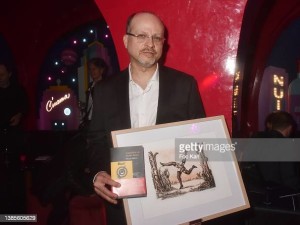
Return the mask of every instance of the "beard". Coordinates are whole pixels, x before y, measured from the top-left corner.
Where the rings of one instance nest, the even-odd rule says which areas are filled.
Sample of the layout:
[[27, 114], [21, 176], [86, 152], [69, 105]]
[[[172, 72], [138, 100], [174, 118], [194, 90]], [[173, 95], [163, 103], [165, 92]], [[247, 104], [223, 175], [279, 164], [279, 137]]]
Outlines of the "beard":
[[138, 60], [139, 64], [146, 68], [149, 68], [156, 64], [159, 58], [157, 57], [157, 53], [154, 49], [148, 48], [144, 48], [146, 49], [141, 50], [138, 59], [137, 57], [137, 62]]
[[144, 68], [149, 68], [156, 64], [157, 62], [157, 60], [153, 58], [154, 59], [142, 60], [144, 59], [139, 59], [137, 60], [141, 66], [146, 67]]

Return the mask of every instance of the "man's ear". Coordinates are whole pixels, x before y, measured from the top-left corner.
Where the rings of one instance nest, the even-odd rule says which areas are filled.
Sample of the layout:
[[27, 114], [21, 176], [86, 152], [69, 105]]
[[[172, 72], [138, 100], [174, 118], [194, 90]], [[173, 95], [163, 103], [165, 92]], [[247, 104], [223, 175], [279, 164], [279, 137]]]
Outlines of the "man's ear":
[[123, 42], [126, 49], [127, 49], [128, 39], [128, 35], [125, 34], [123, 37]]
[[282, 133], [285, 137], [289, 137], [291, 135], [293, 128], [292, 124], [291, 126], [290, 124], [289, 126], [285, 128], [282, 132]]

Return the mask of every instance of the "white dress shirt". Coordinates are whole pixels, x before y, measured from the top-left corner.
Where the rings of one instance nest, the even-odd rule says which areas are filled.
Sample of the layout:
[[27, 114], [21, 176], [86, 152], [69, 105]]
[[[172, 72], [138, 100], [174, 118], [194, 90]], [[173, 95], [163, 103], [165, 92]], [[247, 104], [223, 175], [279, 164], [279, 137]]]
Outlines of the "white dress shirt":
[[159, 85], [159, 77], [158, 66], [152, 77], [149, 81], [145, 89], [142, 89], [138, 84], [133, 81], [129, 64], [129, 91], [130, 109], [131, 127], [134, 128], [146, 126], [155, 125], [156, 124], [157, 110], [158, 105]]
[[91, 120], [92, 117], [93, 105], [92, 88], [93, 89], [95, 85], [95, 82], [93, 82], [89, 89], [88, 104], [87, 108], [87, 112], [85, 113], [88, 113], [88, 120]]

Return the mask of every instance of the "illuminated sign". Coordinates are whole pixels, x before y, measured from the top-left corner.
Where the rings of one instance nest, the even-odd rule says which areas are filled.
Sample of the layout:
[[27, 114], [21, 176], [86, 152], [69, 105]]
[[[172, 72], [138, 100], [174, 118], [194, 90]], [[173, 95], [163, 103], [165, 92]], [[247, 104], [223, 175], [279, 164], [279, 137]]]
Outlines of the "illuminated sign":
[[238, 103], [239, 89], [240, 73], [240, 71], [236, 72], [234, 79], [233, 94], [233, 114], [236, 115], [237, 115], [238, 109]]
[[273, 76], [273, 96], [275, 99], [275, 104], [276, 110], [281, 110], [282, 108], [282, 103], [284, 99], [284, 76], [280, 76], [275, 74]]
[[70, 99], [70, 93], [66, 94], [62, 97], [55, 101], [54, 100], [53, 96], [52, 98], [51, 96], [51, 100], [48, 100], [46, 104], [46, 111], [48, 112], [52, 111], [55, 107], [59, 105], [63, 102], [69, 99]]

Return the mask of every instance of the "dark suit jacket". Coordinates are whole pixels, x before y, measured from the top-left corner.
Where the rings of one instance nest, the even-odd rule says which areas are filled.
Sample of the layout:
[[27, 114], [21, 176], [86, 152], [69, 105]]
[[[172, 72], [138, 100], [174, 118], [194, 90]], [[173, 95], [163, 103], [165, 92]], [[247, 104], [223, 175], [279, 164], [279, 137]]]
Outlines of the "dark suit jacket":
[[[280, 186], [296, 190], [300, 190], [299, 162], [275, 162], [271, 161], [269, 162], [256, 162], [259, 172], [262, 177], [264, 183], [268, 186]], [[285, 138], [281, 133], [275, 130], [270, 130], [272, 131], [259, 132], [253, 135], [253, 138]], [[270, 150], [270, 154], [272, 154], [272, 149], [267, 149]], [[281, 150], [284, 152], [284, 149]]]
[[[111, 139], [110, 132], [114, 130], [126, 129], [131, 128], [129, 97], [129, 75], [128, 68], [116, 76], [100, 84], [94, 91], [94, 102], [92, 118], [89, 131], [89, 137], [91, 145], [90, 150], [90, 158], [91, 162], [90, 167], [91, 173], [94, 174], [101, 170], [109, 171], [109, 150], [107, 146], [111, 146]], [[166, 123], [206, 117], [196, 81], [193, 77], [176, 70], [161, 66], [159, 68], [159, 94], [156, 124]]]

